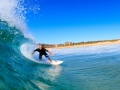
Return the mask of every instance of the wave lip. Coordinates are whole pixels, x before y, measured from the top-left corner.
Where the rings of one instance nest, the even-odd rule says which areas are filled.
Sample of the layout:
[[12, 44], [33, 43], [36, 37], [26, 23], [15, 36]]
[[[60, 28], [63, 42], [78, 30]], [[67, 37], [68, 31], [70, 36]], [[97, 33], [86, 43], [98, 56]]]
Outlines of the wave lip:
[[18, 29], [22, 30], [23, 33], [24, 29], [25, 31], [27, 27], [26, 26], [25, 21], [25, 17], [24, 10], [25, 12], [24, 6], [20, 3], [23, 3], [19, 0], [0, 0], [0, 18], [2, 21], [6, 21], [11, 27], [16, 27]]

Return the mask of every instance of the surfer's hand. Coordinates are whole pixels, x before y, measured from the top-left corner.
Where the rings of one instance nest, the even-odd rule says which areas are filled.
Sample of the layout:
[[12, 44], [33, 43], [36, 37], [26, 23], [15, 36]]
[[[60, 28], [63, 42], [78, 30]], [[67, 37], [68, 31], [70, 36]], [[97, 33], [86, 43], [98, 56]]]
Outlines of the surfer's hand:
[[54, 54], [50, 54], [53, 56], [54, 56]]

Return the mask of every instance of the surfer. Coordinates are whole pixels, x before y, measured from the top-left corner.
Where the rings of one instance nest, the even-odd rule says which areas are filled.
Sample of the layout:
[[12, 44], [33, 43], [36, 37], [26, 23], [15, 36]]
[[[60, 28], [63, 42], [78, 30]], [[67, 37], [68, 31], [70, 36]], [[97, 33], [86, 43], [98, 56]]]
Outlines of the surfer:
[[45, 47], [44, 49], [42, 45], [39, 45], [39, 49], [38, 47], [37, 49], [33, 51], [32, 55], [35, 53], [33, 52], [37, 52], [35, 51], [39, 52], [39, 58], [41, 62], [42, 60], [42, 56], [44, 55], [47, 59], [48, 57], [48, 59], [51, 63], [52, 61], [49, 56], [46, 52], [47, 52], [53, 56], [55, 55], [53, 54], [48, 50], [45, 49]]

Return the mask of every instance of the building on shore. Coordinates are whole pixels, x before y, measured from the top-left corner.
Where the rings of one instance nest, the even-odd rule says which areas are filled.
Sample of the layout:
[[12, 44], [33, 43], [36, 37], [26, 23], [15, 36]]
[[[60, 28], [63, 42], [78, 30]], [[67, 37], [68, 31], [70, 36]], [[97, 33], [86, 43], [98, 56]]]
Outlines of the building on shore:
[[58, 47], [58, 44], [56, 44], [55, 47]]
[[65, 46], [70, 45], [72, 45], [72, 42], [65, 42]]

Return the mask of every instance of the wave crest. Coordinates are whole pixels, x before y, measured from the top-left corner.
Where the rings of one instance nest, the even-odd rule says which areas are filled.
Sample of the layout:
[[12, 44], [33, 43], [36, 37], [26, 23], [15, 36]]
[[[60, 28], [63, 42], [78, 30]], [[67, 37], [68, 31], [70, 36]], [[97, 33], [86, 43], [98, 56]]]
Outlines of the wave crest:
[[15, 27], [23, 32], [24, 32], [25, 29], [26, 31], [27, 26], [26, 28], [25, 17], [25, 12], [24, 14], [25, 11], [24, 6], [21, 4], [25, 1], [21, 0], [0, 0], [0, 19], [3, 21], [5, 21], [10, 25], [8, 26]]

